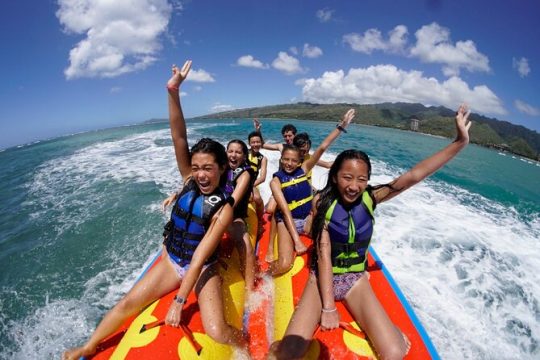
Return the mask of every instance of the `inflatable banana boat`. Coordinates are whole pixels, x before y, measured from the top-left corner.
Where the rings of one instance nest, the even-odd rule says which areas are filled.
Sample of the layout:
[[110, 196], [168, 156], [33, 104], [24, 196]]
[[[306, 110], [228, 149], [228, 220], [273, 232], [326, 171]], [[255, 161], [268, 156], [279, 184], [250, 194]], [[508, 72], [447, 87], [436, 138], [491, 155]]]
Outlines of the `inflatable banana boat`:
[[[220, 258], [225, 314], [229, 324], [243, 330], [249, 338], [249, 351], [239, 352], [230, 346], [219, 344], [205, 334], [194, 292], [189, 295], [182, 314], [182, 326], [175, 328], [164, 325], [164, 319], [176, 291], [170, 293], [150, 305], [135, 317], [127, 320], [121, 329], [101, 343], [93, 359], [230, 359], [239, 358], [266, 359], [270, 344], [282, 338], [309, 275], [308, 254], [296, 257], [293, 268], [286, 274], [274, 278], [267, 276], [263, 277], [256, 289], [247, 300], [237, 252], [233, 251], [228, 239], [224, 237], [222, 247], [229, 250], [227, 255]], [[411, 341], [411, 348], [405, 359], [440, 359], [435, 349], [417, 317], [375, 251], [370, 247], [369, 261], [370, 281], [375, 293], [392, 320]], [[378, 359], [368, 339], [354, 321], [342, 303], [337, 303], [341, 321], [339, 329], [323, 332], [317, 331], [305, 359]], [[263, 263], [269, 239], [269, 223], [265, 223], [264, 232], [257, 245], [259, 262]], [[254, 209], [250, 205], [249, 210], [248, 227], [252, 243], [256, 244], [257, 221]], [[158, 253], [149, 267], [162, 260]], [[307, 246], [312, 244], [310, 239], [302, 237]]]

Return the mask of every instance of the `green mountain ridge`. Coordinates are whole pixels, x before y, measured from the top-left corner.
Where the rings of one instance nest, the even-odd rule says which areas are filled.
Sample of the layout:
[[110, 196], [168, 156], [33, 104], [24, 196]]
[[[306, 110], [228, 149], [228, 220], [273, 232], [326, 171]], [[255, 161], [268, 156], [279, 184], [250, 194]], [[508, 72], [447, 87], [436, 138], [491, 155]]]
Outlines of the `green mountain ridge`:
[[[198, 119], [251, 118], [255, 117], [273, 119], [294, 119], [328, 121], [337, 121], [350, 108], [354, 108], [356, 112], [354, 123], [407, 130], [411, 130], [411, 120], [418, 119], [418, 132], [451, 138], [455, 136], [454, 111], [442, 106], [427, 106], [417, 103], [385, 103], [364, 105], [354, 104], [318, 104], [303, 102], [294, 104], [283, 104], [234, 110], [210, 114], [193, 118]], [[496, 148], [540, 161], [540, 134], [526, 127], [472, 113], [470, 117], [474, 124], [470, 131], [471, 143]]]

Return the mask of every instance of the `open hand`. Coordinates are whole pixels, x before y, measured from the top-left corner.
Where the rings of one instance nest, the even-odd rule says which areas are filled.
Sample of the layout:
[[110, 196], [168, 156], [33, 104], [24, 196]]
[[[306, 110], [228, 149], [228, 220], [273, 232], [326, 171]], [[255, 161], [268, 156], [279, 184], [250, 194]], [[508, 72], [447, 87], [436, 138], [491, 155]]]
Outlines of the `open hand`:
[[354, 117], [355, 115], [355, 110], [351, 108], [345, 113], [340, 123], [340, 126], [344, 128], [346, 128], [350, 123]]
[[253, 123], [255, 130], [260, 132], [261, 126], [261, 124], [258, 118], [254, 118], [253, 121]]
[[173, 193], [162, 202], [161, 209], [164, 213], [165, 212], [167, 207], [171, 205], [176, 201], [177, 197], [177, 193]]
[[470, 114], [470, 110], [464, 102], [459, 108], [456, 113], [455, 120], [457, 133], [456, 140], [461, 142], [468, 143], [469, 141], [469, 130], [472, 124], [472, 122], [468, 120]]

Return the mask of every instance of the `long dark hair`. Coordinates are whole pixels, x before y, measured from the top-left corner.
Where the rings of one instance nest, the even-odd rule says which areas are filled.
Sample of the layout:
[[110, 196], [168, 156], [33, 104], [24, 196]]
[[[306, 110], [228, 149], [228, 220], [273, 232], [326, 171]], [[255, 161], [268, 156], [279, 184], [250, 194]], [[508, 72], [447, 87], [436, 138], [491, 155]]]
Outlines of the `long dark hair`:
[[[225, 169], [228, 163], [228, 160], [225, 148], [222, 144], [216, 141], [209, 138], [202, 138], [194, 145], [192, 147], [190, 151], [190, 157], [197, 153], [201, 153], [213, 155], [215, 159], [215, 161], [222, 170]], [[220, 186], [224, 186], [226, 179], [226, 174], [224, 170], [220, 178]]]
[[340, 194], [335, 180], [338, 172], [346, 160], [359, 160], [365, 162], [368, 168], [368, 181], [371, 174], [371, 165], [370, 160], [367, 154], [359, 150], [350, 149], [342, 152], [337, 156], [329, 171], [326, 186], [318, 192], [319, 198], [315, 206], [316, 206], [317, 211], [312, 223], [311, 232], [311, 236], [317, 249], [319, 243], [321, 234], [324, 226], [326, 213], [334, 200], [339, 198]]

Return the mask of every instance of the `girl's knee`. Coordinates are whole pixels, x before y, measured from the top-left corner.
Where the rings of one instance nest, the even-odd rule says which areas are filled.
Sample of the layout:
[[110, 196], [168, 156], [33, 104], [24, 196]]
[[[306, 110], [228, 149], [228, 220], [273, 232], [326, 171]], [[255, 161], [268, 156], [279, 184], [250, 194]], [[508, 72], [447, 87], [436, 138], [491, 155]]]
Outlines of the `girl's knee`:
[[386, 360], [400, 360], [404, 358], [407, 352], [407, 350], [405, 346], [400, 342], [395, 342], [391, 344], [390, 344], [383, 349], [382, 348], [379, 352], [380, 358]]
[[287, 272], [292, 269], [293, 265], [293, 259], [288, 257], [284, 258], [285, 257], [280, 257], [276, 262], [276, 267], [274, 273], [279, 275]]
[[141, 306], [139, 302], [139, 301], [132, 296], [127, 295], [119, 301], [115, 307], [115, 310], [120, 313], [125, 314], [131, 314], [137, 312]]
[[205, 332], [215, 341], [222, 344], [227, 344], [231, 343], [231, 337], [230, 332], [229, 325], [225, 323], [213, 323], [205, 327]]

